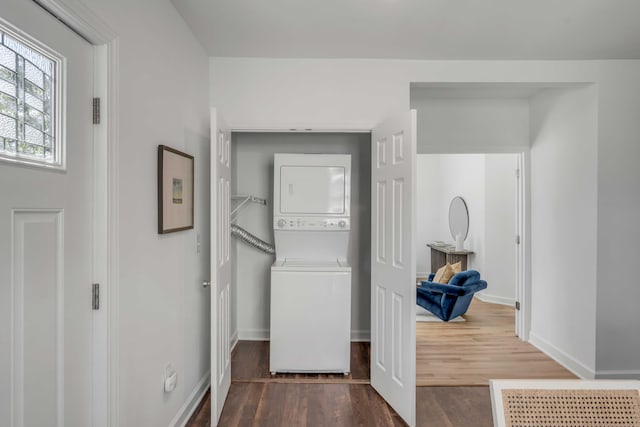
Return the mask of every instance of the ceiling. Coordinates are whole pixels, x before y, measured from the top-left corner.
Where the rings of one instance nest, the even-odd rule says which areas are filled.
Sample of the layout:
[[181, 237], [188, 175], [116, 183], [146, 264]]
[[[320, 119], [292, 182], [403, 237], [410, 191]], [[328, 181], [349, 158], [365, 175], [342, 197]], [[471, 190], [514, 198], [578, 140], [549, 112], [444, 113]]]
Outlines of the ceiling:
[[451, 59], [640, 59], [640, 1], [636, 0], [171, 0], [210, 56], [251, 57]]

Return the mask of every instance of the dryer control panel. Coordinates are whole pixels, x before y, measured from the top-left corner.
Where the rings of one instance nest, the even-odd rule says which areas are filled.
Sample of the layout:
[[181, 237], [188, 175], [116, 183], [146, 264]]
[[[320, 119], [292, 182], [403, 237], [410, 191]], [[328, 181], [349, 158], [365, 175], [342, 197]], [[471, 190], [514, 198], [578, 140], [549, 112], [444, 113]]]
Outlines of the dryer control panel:
[[346, 231], [350, 230], [350, 218], [320, 217], [311, 217], [305, 216], [303, 217], [281, 216], [279, 217], [274, 217], [274, 230], [294, 230], [317, 231]]

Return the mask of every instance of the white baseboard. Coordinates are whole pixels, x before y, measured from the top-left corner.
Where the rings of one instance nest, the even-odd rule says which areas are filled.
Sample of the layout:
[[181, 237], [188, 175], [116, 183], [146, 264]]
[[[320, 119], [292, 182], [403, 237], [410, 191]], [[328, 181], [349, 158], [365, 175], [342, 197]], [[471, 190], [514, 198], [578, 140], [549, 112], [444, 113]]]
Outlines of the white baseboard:
[[531, 344], [550, 357], [567, 369], [582, 379], [595, 379], [595, 371], [584, 365], [584, 364], [539, 336], [535, 332], [531, 331], [529, 337], [529, 343]]
[[511, 298], [503, 297], [495, 295], [486, 294], [486, 293], [481, 292], [475, 294], [475, 297], [484, 302], [492, 303], [497, 304], [515, 307], [515, 300]]
[[351, 333], [351, 341], [354, 342], [370, 342], [370, 330], [352, 330]]
[[209, 388], [210, 384], [210, 371], [207, 372], [198, 383], [176, 415], [169, 424], [169, 427], [184, 427], [200, 403], [205, 394]]
[[268, 341], [270, 338], [270, 331], [267, 329], [238, 329], [237, 334], [238, 340], [251, 341]]
[[595, 377], [597, 379], [609, 379], [636, 380], [640, 379], [640, 370], [597, 370]]
[[[268, 341], [270, 338], [270, 331], [266, 329], [248, 329], [244, 330], [238, 330], [236, 340], [257, 341]], [[351, 330], [351, 342], [370, 342], [370, 330]]]
[[232, 335], [230, 339], [230, 348], [232, 352], [233, 350], [237, 344], [238, 340], [238, 332], [236, 329]]

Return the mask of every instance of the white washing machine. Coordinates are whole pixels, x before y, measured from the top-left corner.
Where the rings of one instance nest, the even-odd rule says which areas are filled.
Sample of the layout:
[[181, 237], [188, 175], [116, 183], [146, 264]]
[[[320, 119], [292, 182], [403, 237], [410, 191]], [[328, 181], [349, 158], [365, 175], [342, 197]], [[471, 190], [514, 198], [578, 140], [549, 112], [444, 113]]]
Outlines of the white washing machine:
[[296, 260], [286, 260], [276, 261], [271, 270], [271, 315], [270, 368], [271, 372], [337, 372], [349, 373], [350, 369], [350, 346], [351, 268], [346, 263], [337, 261], [331, 262]]
[[276, 251], [276, 260], [271, 269], [270, 369], [272, 374], [280, 372], [350, 372], [351, 286], [351, 269], [347, 259], [350, 225], [350, 155], [276, 154], [274, 158], [274, 232]]

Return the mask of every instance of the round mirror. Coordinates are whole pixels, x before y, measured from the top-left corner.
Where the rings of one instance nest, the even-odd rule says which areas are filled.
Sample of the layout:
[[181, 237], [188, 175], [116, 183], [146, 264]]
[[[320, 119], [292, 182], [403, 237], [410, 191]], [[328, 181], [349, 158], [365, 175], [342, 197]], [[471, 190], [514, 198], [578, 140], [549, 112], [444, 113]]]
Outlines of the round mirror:
[[459, 196], [452, 198], [449, 209], [449, 224], [451, 235], [455, 241], [457, 234], [462, 234], [464, 240], [467, 237], [469, 228], [469, 218], [467, 206], [463, 198]]

